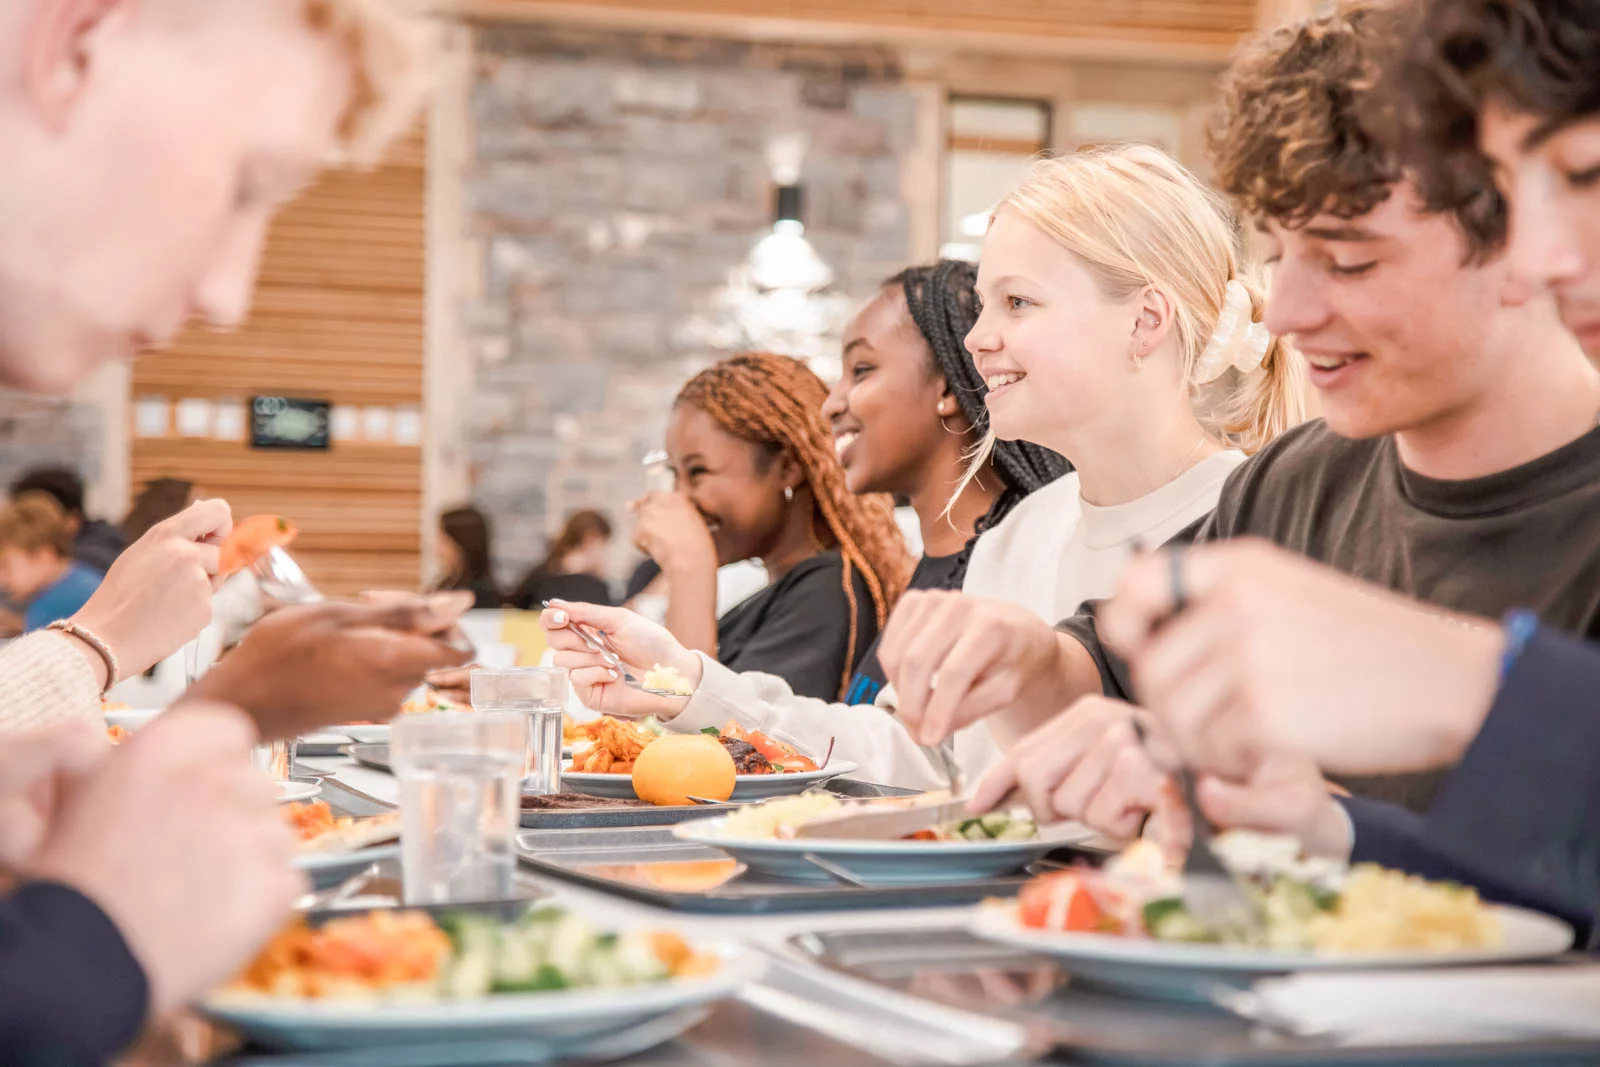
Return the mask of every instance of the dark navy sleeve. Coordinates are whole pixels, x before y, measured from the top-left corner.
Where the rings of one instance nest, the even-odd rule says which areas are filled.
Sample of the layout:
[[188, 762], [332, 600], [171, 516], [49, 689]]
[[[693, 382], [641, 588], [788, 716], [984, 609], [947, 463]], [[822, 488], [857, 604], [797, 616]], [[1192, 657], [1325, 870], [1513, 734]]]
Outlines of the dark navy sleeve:
[[55, 883], [33, 881], [0, 898], [0, 1061], [46, 1067], [76, 1067], [107, 1062], [140, 1035], [148, 1010], [148, 984], [142, 968], [114, 924], [98, 906], [74, 889]]
[[1477, 856], [1496, 870], [1512, 871], [1593, 915], [1600, 911], [1600, 646], [1540, 628], [1518, 655], [1477, 737], [1445, 785], [1428, 817], [1429, 832], [1443, 847]]

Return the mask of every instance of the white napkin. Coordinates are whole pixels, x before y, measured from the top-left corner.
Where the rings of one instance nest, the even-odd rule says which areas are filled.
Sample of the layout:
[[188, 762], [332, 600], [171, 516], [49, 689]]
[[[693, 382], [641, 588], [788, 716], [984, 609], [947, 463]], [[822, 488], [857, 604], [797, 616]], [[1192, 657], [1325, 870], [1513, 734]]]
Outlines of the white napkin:
[[1309, 973], [1259, 982], [1232, 1007], [1262, 1022], [1303, 1034], [1341, 1035], [1356, 1041], [1457, 1041], [1489, 1036], [1502, 1037], [1600, 1038], [1600, 965], [1546, 966]]

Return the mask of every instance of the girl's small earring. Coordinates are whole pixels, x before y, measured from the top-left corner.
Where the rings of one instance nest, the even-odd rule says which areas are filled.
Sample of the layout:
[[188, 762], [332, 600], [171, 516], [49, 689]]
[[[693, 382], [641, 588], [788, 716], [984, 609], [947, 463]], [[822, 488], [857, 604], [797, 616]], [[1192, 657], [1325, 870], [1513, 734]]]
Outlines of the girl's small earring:
[[947, 405], [943, 403], [936, 406], [936, 416], [939, 420], [942, 428], [946, 433], [958, 436], [962, 435], [960, 431], [953, 431], [949, 429], [947, 419], [954, 416], [956, 412], [946, 410]]
[[784, 495], [786, 503], [792, 503], [794, 499], [795, 493], [793, 486], [786, 486], [784, 490]]

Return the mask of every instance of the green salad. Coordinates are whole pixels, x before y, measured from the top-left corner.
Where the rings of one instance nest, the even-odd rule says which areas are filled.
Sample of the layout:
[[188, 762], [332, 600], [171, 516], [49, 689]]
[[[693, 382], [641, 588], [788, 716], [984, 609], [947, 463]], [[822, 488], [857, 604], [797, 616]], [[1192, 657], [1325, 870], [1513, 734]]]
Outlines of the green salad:
[[439, 923], [456, 949], [440, 969], [439, 989], [446, 997], [469, 998], [491, 994], [589, 988], [609, 988], [648, 984], [665, 980], [671, 973], [670, 963], [661, 951], [658, 935], [645, 932], [603, 933], [582, 917], [561, 909], [551, 908], [536, 910], [508, 925], [490, 917], [457, 913], [441, 917]]

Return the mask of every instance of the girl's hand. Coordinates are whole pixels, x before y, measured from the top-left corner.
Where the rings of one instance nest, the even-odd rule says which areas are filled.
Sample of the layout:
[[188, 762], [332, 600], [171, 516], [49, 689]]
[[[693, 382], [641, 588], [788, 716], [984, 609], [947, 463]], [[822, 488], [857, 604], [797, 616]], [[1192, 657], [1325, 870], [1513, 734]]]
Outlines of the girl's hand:
[[632, 505], [636, 520], [635, 545], [652, 558], [668, 576], [714, 574], [718, 566], [718, 555], [714, 541], [703, 517], [685, 494], [657, 492], [649, 494]]
[[594, 711], [630, 718], [654, 716], [666, 721], [676, 716], [687, 703], [686, 698], [660, 697], [629, 687], [614, 668], [570, 626], [575, 622], [602, 634], [628, 670], [641, 680], [646, 672], [657, 666], [674, 668], [692, 686], [698, 686], [701, 678], [701, 662], [695, 654], [682, 646], [666, 629], [629, 610], [556, 601], [540, 617], [555, 656], [554, 665], [568, 669], [572, 684], [582, 704]]

